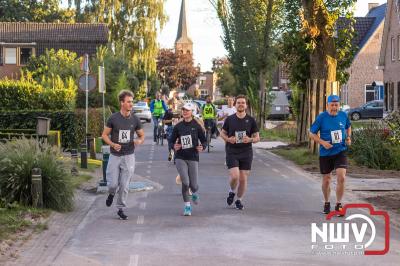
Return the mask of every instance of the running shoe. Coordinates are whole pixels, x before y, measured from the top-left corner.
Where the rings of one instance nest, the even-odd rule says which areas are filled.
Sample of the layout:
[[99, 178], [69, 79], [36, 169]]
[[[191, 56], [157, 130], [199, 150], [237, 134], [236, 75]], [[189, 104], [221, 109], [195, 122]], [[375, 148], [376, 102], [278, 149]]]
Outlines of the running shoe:
[[231, 192], [229, 192], [229, 194], [227, 198], [227, 203], [229, 206], [233, 204], [232, 203], [234, 202], [235, 193]]
[[323, 210], [324, 215], [325, 214], [329, 214], [331, 211], [331, 209], [330, 202], [325, 202]]
[[109, 194], [106, 200], [106, 206], [109, 207], [111, 206], [113, 201], [114, 196], [115, 195]]
[[244, 208], [244, 207], [241, 201], [240, 200], [236, 200], [235, 203], [235, 208], [239, 210], [243, 210]]
[[184, 211], [183, 215], [186, 216], [191, 216], [192, 208], [191, 206], [185, 206], [184, 209]]
[[196, 206], [199, 202], [199, 196], [196, 194], [192, 194], [192, 201]]
[[[341, 204], [342, 203], [337, 203], [335, 207], [335, 211], [337, 211], [342, 212], [343, 208]], [[336, 216], [340, 217], [342, 217], [345, 215], [342, 214], [340, 214]]]
[[172, 154], [173, 153], [169, 152], [168, 159], [168, 161], [171, 161], [172, 159]]
[[128, 218], [128, 216], [124, 214], [123, 210], [122, 209], [118, 209], [120, 210], [117, 212], [117, 214], [120, 218], [122, 220], [127, 220]]

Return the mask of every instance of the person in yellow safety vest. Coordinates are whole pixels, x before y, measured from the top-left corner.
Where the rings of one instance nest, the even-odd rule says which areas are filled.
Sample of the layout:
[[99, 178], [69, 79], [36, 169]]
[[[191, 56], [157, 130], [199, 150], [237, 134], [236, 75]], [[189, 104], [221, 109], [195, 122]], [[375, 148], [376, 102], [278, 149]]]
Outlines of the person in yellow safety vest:
[[202, 110], [202, 117], [204, 121], [205, 127], [206, 129], [209, 128], [211, 129], [211, 135], [218, 134], [216, 127], [217, 110], [215, 106], [211, 103], [211, 96], [207, 96], [206, 99], [206, 104], [203, 105]]
[[159, 121], [163, 119], [164, 114], [168, 109], [165, 103], [161, 98], [161, 97], [160, 93], [157, 92], [155, 96], [156, 98], [150, 102], [150, 111], [152, 114], [154, 128], [153, 133], [153, 139], [155, 143], [156, 141], [157, 129]]

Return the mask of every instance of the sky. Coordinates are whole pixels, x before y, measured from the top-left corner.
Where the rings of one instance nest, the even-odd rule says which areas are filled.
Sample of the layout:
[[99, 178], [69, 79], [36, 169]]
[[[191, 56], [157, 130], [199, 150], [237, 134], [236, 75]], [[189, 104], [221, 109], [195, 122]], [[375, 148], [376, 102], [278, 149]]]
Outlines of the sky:
[[[214, 57], [222, 57], [226, 55], [226, 53], [221, 39], [222, 31], [216, 12], [208, 0], [187, 0], [186, 3], [187, 15], [187, 19], [189, 34], [193, 42], [193, 53], [196, 66], [199, 62], [201, 66], [201, 71], [206, 71], [211, 70], [212, 62], [211, 62]], [[165, 11], [169, 18], [168, 21], [160, 33], [158, 39], [161, 48], [173, 48], [176, 37], [179, 19], [181, 0], [165, 0], [164, 4]], [[355, 16], [365, 16], [368, 11], [368, 3], [378, 3], [382, 4], [386, 2], [386, 0], [358, 0], [356, 4]]]

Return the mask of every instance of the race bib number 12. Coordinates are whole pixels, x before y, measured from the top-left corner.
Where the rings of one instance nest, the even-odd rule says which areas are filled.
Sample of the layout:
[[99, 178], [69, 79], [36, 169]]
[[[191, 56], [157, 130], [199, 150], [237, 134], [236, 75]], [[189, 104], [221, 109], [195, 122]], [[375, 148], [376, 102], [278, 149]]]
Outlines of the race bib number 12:
[[182, 149], [186, 149], [191, 148], [193, 147], [192, 138], [192, 136], [190, 135], [184, 135], [186, 136], [181, 136], [181, 139]]
[[246, 131], [236, 131], [235, 134], [236, 139], [236, 143], [243, 143], [243, 140], [246, 135]]
[[336, 131], [331, 131], [331, 134], [332, 144], [337, 144], [342, 142], [342, 131], [340, 130], [334, 130]]

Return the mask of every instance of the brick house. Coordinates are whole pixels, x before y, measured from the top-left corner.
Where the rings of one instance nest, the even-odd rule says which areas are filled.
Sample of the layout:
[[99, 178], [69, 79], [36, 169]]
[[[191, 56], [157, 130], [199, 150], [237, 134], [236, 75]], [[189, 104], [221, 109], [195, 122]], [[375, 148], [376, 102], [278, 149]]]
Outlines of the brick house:
[[381, 54], [380, 52], [379, 68], [383, 70], [383, 75], [385, 95], [384, 99], [385, 105], [385, 110], [388, 111], [400, 110], [400, 0], [388, 0], [388, 6], [386, 14], [383, 36]]
[[54, 49], [56, 50], [63, 49], [75, 52], [80, 56], [86, 53], [92, 55], [96, 53], [96, 48], [101, 45], [106, 45], [108, 41], [108, 30], [106, 24], [99, 24], [77, 23], [73, 24], [63, 23], [43, 23], [21, 22], [0, 22], [0, 78], [8, 77], [11, 78], [17, 78], [20, 72], [20, 68], [26, 64], [32, 55], [40, 56], [45, 53], [46, 49]]
[[[383, 83], [383, 72], [376, 67], [378, 64], [383, 32], [386, 8], [387, 4], [380, 5], [373, 3], [369, 3], [369, 13], [364, 17], [355, 17], [355, 31], [356, 35], [352, 41], [353, 45], [358, 48], [352, 63], [348, 70], [350, 75], [347, 83], [341, 86], [341, 94], [342, 102], [353, 108], [357, 107], [369, 101], [376, 100], [383, 100], [384, 96]], [[346, 27], [346, 19], [340, 19], [337, 27]], [[371, 85], [375, 82], [374, 86]]]
[[200, 92], [200, 98], [203, 99], [208, 95], [212, 96], [212, 101], [218, 100], [222, 98], [223, 98], [223, 96], [220, 90], [217, 86], [218, 76], [216, 72], [210, 71], [206, 71], [208, 72], [201, 72], [197, 78], [196, 83], [190, 86], [187, 92], [187, 93], [192, 95], [194, 94], [194, 90], [198, 89]]

